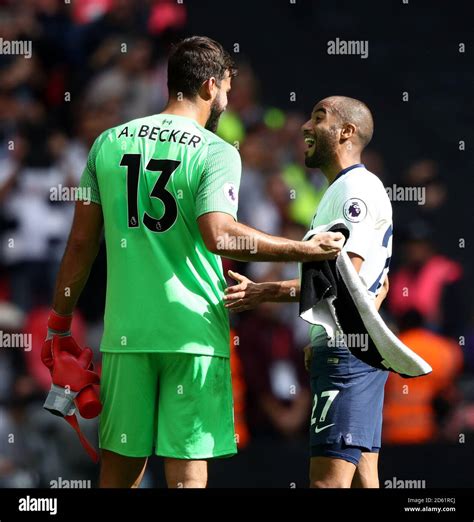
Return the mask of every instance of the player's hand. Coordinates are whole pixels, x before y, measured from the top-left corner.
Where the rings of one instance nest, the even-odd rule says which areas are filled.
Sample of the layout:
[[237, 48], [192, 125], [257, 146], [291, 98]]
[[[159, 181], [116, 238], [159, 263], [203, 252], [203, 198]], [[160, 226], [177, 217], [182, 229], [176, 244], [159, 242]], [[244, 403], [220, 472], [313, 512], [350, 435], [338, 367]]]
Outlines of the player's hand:
[[261, 284], [256, 283], [241, 274], [229, 270], [228, 275], [239, 283], [225, 289], [224, 301], [226, 301], [225, 307], [234, 312], [240, 312], [252, 309], [264, 301], [264, 291]]
[[335, 259], [341, 251], [345, 241], [345, 238], [343, 234], [339, 232], [322, 232], [314, 235], [308, 242], [315, 249], [312, 253], [314, 256], [314, 260], [318, 261]]
[[305, 369], [309, 372], [311, 368], [311, 364], [313, 355], [313, 350], [311, 344], [309, 344], [304, 347], [304, 361]]

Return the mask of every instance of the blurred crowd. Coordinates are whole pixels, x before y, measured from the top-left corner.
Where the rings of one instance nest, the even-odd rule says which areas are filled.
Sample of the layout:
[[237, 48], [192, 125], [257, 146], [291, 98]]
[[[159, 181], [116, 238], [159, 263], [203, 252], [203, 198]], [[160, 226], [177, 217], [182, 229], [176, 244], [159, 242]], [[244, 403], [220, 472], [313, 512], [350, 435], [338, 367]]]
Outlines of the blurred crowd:
[[[33, 41], [32, 57], [0, 53], [0, 487], [47, 486], [56, 478], [92, 479], [95, 472], [67, 424], [40, 408], [49, 387], [49, 374], [38, 360], [55, 278], [72, 219], [73, 202], [51, 200], [51, 188], [77, 186], [91, 145], [102, 131], [127, 120], [159, 112], [166, 102], [166, 58], [170, 43], [187, 32], [187, 6], [173, 0], [84, 0], [70, 4], [57, 0], [25, 0], [20, 4], [0, 0], [0, 35], [4, 40]], [[380, 151], [369, 147], [362, 161], [388, 185], [425, 188], [425, 203], [394, 201], [395, 244], [390, 277], [390, 293], [381, 313], [400, 338], [432, 364], [434, 372], [428, 377], [406, 381], [391, 374], [386, 389], [384, 436], [386, 444], [420, 444], [436, 441], [458, 442], [459, 433], [474, 432], [474, 331], [466, 290], [469, 279], [462, 257], [448, 256], [436, 232], [439, 218], [451, 204], [449, 186], [441, 176], [440, 167], [431, 157], [411, 158], [403, 172], [393, 172]], [[296, 239], [303, 237], [327, 185], [322, 173], [304, 168], [301, 130], [306, 115], [284, 107], [268, 107], [259, 84], [258, 72], [249, 62], [239, 61], [239, 74], [233, 83], [229, 107], [221, 120], [218, 133], [240, 149], [243, 165], [239, 212], [239, 220], [266, 232]], [[298, 318], [298, 305], [264, 304], [254, 311], [231, 317], [236, 420], [240, 448], [244, 451], [258, 440], [279, 441], [281, 451], [296, 441], [306, 447], [311, 398], [301, 350], [308, 342], [308, 326]], [[89, 344], [98, 353], [102, 324], [106, 277], [105, 252], [102, 246], [76, 314], [73, 332], [80, 344]], [[296, 264], [244, 263], [224, 261], [224, 265], [257, 281], [291, 279], [298, 276]], [[6, 347], [4, 339], [17, 332], [31, 334], [31, 345], [22, 349]], [[83, 425], [93, 439], [97, 425], [90, 421]]]

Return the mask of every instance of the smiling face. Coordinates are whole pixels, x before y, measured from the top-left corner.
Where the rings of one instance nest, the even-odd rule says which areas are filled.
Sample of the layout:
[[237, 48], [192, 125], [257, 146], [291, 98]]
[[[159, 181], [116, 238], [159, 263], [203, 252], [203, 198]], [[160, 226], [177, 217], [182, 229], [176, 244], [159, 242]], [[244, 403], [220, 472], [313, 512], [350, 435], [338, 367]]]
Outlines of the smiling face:
[[305, 157], [305, 163], [308, 168], [320, 168], [331, 163], [336, 156], [336, 152], [339, 141], [339, 134], [340, 126], [336, 117], [331, 111], [329, 106], [323, 102], [318, 103], [314, 108], [310, 119], [302, 127], [303, 136], [306, 144]]

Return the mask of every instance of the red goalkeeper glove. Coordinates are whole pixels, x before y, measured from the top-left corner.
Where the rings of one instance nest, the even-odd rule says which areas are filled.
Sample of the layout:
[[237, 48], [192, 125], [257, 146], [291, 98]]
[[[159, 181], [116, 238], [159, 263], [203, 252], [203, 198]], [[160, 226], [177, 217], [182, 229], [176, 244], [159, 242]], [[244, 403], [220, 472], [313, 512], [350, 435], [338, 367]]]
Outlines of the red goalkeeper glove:
[[41, 358], [52, 374], [52, 385], [43, 407], [55, 415], [62, 416], [75, 429], [84, 447], [94, 461], [98, 460], [97, 454], [84, 437], [81, 432], [75, 415], [76, 407], [84, 418], [95, 418], [100, 412], [102, 407], [99, 396], [93, 385], [99, 385], [100, 379], [94, 370], [92, 360], [92, 351], [88, 348], [80, 348], [71, 335], [70, 329], [73, 315], [63, 316], [51, 311], [48, 321], [48, 334], [42, 348]]

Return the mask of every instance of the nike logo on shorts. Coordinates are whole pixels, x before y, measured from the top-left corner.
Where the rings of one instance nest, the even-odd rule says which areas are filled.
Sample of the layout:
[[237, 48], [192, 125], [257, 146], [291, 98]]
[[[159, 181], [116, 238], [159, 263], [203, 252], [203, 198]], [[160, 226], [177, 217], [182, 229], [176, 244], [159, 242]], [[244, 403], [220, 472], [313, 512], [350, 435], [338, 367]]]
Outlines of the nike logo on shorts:
[[318, 433], [334, 425], [334, 423], [327, 425], [320, 428], [317, 427], [319, 426], [315, 426], [314, 430], [316, 434], [317, 433]]

